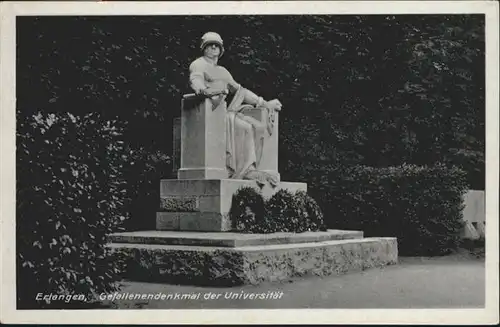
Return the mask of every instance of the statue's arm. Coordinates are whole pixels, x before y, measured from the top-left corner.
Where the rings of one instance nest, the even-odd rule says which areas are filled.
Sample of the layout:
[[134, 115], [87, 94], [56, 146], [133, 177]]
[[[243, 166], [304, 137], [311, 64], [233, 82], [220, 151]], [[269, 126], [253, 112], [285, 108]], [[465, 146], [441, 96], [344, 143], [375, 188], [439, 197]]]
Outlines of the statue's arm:
[[[260, 97], [250, 90], [249, 89], [245, 89], [243, 102], [249, 104], [253, 105], [258, 107], [265, 106], [266, 102], [262, 97]], [[236, 92], [238, 89], [242, 87], [240, 84], [235, 81], [229, 72], [227, 72], [228, 76], [229, 76], [229, 80], [228, 84], [229, 90], [232, 93]]]
[[203, 90], [207, 88], [206, 83], [205, 85], [204, 71], [203, 67], [199, 62], [195, 61], [193, 62], [192, 62], [189, 68], [190, 75], [189, 78], [191, 88], [198, 94]]
[[267, 102], [261, 97], [260, 97], [250, 90], [248, 89], [246, 89], [246, 91], [244, 95], [244, 102], [255, 106], [257, 107], [261, 107], [266, 105]]
[[[268, 109], [280, 111], [282, 107], [280, 101], [276, 99], [269, 101], [267, 101], [257, 95], [249, 89], [245, 89], [243, 101], [245, 103], [256, 106], [258, 108], [268, 108]], [[229, 77], [228, 87], [231, 92], [236, 92], [242, 86], [234, 80], [229, 72], [226, 70]]]
[[246, 90], [244, 97], [244, 102], [247, 103], [254, 105], [258, 108], [266, 108], [272, 110], [281, 111], [282, 105], [280, 101], [276, 99], [271, 100], [267, 101], [257, 95], [251, 91], [247, 89]]

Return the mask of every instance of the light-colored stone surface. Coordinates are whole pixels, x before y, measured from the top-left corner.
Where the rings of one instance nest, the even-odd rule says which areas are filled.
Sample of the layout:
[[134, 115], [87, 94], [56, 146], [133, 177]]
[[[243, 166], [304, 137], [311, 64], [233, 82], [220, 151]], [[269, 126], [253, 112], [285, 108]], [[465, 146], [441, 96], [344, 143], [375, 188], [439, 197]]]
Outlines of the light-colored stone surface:
[[176, 231], [180, 230], [180, 217], [182, 213], [180, 212], [157, 212], [156, 217], [156, 229], [159, 230], [167, 230]]
[[209, 167], [204, 168], [183, 168], [179, 169], [177, 175], [178, 179], [210, 179], [227, 178], [228, 176], [227, 171], [217, 168]]
[[302, 243], [318, 242], [332, 240], [357, 239], [363, 238], [363, 231], [334, 230], [314, 232], [294, 233], [285, 232], [265, 234], [253, 234], [226, 232], [227, 233], [213, 232], [189, 232], [167, 231], [145, 231], [127, 232], [112, 234], [109, 238], [112, 243], [163, 244], [166, 245], [189, 245], [206, 246], [237, 247], [259, 245]]
[[462, 238], [466, 239], [475, 240], [479, 239], [481, 237], [480, 236], [478, 232], [471, 222], [467, 221], [466, 221], [462, 231]]
[[[258, 169], [269, 173], [279, 177], [278, 166], [278, 138], [279, 112], [275, 112], [275, 121], [273, 130], [271, 135], [266, 132], [266, 136], [262, 152], [262, 157], [258, 165]], [[265, 116], [262, 109], [253, 108], [251, 109], [246, 109], [242, 111], [243, 114], [254, 118], [259, 121], [262, 121]]]
[[[160, 185], [160, 196], [163, 204], [161, 209], [165, 211], [169, 211], [169, 214], [164, 213], [157, 215], [157, 228], [160, 230], [192, 230], [198, 226], [204, 231], [229, 231], [231, 228], [230, 223], [227, 218], [230, 210], [233, 196], [241, 187], [251, 187], [257, 190], [267, 199], [279, 190], [284, 189], [294, 192], [298, 190], [307, 191], [307, 183], [300, 183], [280, 182], [276, 188], [265, 184], [261, 189], [255, 181], [247, 180], [226, 179], [208, 180], [204, 179], [186, 180], [178, 179], [180, 180], [161, 180]], [[204, 221], [196, 222], [194, 217], [202, 218]], [[225, 217], [219, 219], [213, 217]], [[199, 214], [191, 214], [197, 212]]]
[[249, 180], [223, 179], [210, 179], [206, 180], [202, 179], [186, 179], [182, 180], [168, 179], [164, 179], [160, 181], [160, 197], [179, 196], [226, 196], [234, 194], [240, 187], [251, 187], [257, 189], [266, 198], [270, 197], [279, 190], [286, 189], [292, 192], [300, 190], [307, 191], [307, 183], [285, 182], [280, 182], [275, 189], [266, 184], [262, 189], [258, 186], [257, 182]]
[[160, 231], [164, 230], [185, 231], [218, 231], [222, 232], [231, 230], [231, 225], [228, 215], [214, 212], [157, 212], [156, 223], [156, 229]]
[[227, 178], [225, 155], [226, 151], [225, 144], [225, 117], [226, 109], [224, 105], [219, 106], [214, 110], [212, 102], [209, 98], [201, 101], [183, 99], [181, 106], [181, 154], [180, 167], [178, 174], [178, 179], [190, 179], [194, 178], [207, 179]]
[[181, 149], [181, 117], [177, 117], [173, 119], [173, 140], [172, 167], [172, 177], [175, 178], [177, 177], [177, 173], [180, 167]]
[[473, 190], [469, 190], [464, 196], [464, 202], [465, 206], [463, 212], [463, 218], [465, 222], [464, 228], [462, 232], [462, 237], [466, 239], [470, 239], [474, 240], [485, 237], [485, 231], [484, 231], [486, 215], [485, 214], [485, 195], [484, 191]]
[[248, 282], [253, 285], [266, 281], [280, 281], [285, 280], [290, 276], [302, 276], [307, 275], [324, 276], [345, 273], [349, 271], [357, 271], [391, 263], [397, 263], [397, 246], [394, 239], [384, 238], [355, 240], [329, 241], [319, 243], [295, 244], [288, 246], [250, 247], [245, 248], [247, 256], [246, 267]]
[[367, 238], [363, 239], [339, 240], [297, 244], [281, 244], [246, 246], [232, 248], [200, 246], [168, 245], [136, 244], [110, 243], [108, 247], [113, 250], [125, 254], [128, 259], [128, 278], [138, 280], [145, 279], [167, 282], [212, 285], [258, 284], [263, 282], [284, 281], [294, 277], [307, 275], [322, 276], [345, 273], [349, 271], [355, 271], [378, 266], [397, 263], [397, 242], [395, 238]]
[[[259, 166], [259, 170], [265, 171], [278, 177], [279, 179], [278, 164], [278, 137], [279, 113], [276, 112], [275, 117], [275, 121], [273, 133], [266, 138], [263, 149], [263, 154]], [[177, 117], [173, 121], [173, 175], [177, 176], [180, 167], [181, 149], [181, 117]], [[246, 109], [243, 113], [258, 120], [262, 120], [262, 109]], [[204, 174], [209, 175], [203, 171], [197, 172], [186, 168], [181, 172], [183, 179], [187, 173], [191, 178], [200, 178]], [[201, 174], [197, 177], [193, 177], [195, 173]]]
[[160, 197], [169, 196], [190, 196], [213, 195], [220, 195], [221, 184], [221, 180], [216, 179], [212, 180], [203, 180], [199, 179], [189, 180], [184, 180], [166, 179], [160, 181]]
[[477, 231], [480, 237], [484, 238], [485, 236], [485, 223], [483, 222], [477, 222], [475, 228], [476, 226], [476, 231]]
[[470, 190], [464, 195], [465, 208], [463, 213], [465, 221], [474, 222], [485, 222], [485, 198], [484, 191]]

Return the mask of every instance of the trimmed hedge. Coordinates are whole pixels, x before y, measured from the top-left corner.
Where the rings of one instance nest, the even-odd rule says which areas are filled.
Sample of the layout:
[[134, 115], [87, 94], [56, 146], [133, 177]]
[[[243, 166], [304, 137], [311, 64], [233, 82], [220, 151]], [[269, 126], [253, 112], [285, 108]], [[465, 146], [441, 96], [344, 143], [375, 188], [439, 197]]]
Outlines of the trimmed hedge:
[[459, 246], [462, 225], [463, 196], [467, 189], [466, 173], [458, 168], [448, 168], [443, 165], [437, 165], [432, 167], [409, 165], [403, 165], [399, 167], [379, 168], [359, 166], [344, 169], [324, 167], [323, 174], [316, 173], [316, 178], [309, 185], [310, 192], [317, 198], [327, 217], [326, 224], [331, 228], [362, 230], [365, 236], [397, 237], [400, 255], [441, 255], [449, 253]]
[[280, 190], [274, 194], [271, 198], [266, 201], [260, 193], [251, 187], [242, 187], [233, 196], [230, 214], [233, 230], [240, 232], [247, 233], [301, 232], [310, 231], [326, 230], [321, 210], [313, 198], [310, 197], [306, 192], [300, 191], [293, 193], [286, 190]]
[[19, 308], [36, 308], [85, 307], [87, 303], [76, 301], [69, 302], [59, 301], [48, 303], [35, 300], [38, 293], [63, 295], [84, 294], [87, 299], [93, 299], [95, 294], [117, 290], [119, 276], [123, 268], [123, 259], [105, 248], [107, 234], [121, 230], [120, 226], [128, 217], [127, 209], [130, 202], [123, 173], [127, 170], [130, 154], [121, 140], [123, 126], [115, 121], [102, 121], [99, 114], [90, 114], [80, 118], [69, 114], [39, 114], [29, 117], [22, 117], [18, 113], [17, 148], [17, 250], [18, 256], [17, 301]]

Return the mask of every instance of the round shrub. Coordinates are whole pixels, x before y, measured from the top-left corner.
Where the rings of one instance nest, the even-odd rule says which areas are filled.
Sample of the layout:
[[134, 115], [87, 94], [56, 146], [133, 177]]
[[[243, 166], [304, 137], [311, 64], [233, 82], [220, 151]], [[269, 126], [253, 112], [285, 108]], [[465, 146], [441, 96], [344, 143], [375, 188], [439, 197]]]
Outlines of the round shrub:
[[233, 197], [230, 215], [234, 230], [245, 233], [301, 232], [310, 231], [326, 230], [321, 210], [316, 201], [305, 192], [301, 191], [293, 193], [286, 190], [280, 190], [274, 194], [271, 198], [265, 201], [260, 193], [259, 194], [254, 188], [241, 188]]
[[265, 202], [261, 194], [253, 188], [249, 187], [241, 187], [233, 196], [232, 203], [229, 215], [232, 223], [232, 229], [236, 231], [253, 233], [254, 232], [261, 232], [261, 228], [265, 217]]
[[294, 195], [295, 200], [302, 209], [301, 212], [304, 216], [302, 218], [306, 224], [306, 230], [311, 231], [318, 231], [316, 230], [326, 231], [327, 228], [324, 222], [322, 210], [314, 199], [304, 191], [297, 191]]
[[295, 200], [293, 193], [286, 190], [278, 190], [266, 203], [266, 211], [267, 219], [270, 223], [272, 221], [276, 231], [285, 232], [299, 232], [304, 231], [305, 226], [301, 223], [301, 219], [304, 215], [304, 211]]

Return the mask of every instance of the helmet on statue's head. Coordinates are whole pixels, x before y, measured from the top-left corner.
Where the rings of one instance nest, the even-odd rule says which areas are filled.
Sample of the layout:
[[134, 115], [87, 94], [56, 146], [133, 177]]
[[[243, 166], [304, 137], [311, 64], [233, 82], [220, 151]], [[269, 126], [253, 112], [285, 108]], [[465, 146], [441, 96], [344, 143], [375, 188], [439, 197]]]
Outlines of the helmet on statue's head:
[[201, 41], [201, 45], [200, 47], [203, 52], [205, 48], [205, 47], [210, 44], [216, 44], [220, 46], [220, 52], [219, 59], [223, 54], [224, 52], [223, 41], [221, 37], [218, 33], [212, 32], [207, 32], [202, 36]]

